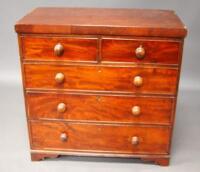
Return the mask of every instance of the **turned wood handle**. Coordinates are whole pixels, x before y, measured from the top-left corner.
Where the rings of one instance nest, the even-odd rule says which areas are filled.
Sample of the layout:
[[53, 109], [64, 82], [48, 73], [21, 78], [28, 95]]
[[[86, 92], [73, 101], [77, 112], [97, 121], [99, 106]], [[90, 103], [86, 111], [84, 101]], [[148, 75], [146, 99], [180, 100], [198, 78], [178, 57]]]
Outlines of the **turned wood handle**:
[[55, 81], [59, 84], [63, 83], [65, 78], [65, 75], [64, 74], [59, 72], [60, 73], [56, 73], [55, 77]]
[[135, 76], [133, 80], [133, 84], [137, 87], [138, 87], [142, 86], [143, 82], [143, 78], [140, 76]]
[[66, 111], [66, 104], [64, 103], [59, 103], [57, 106], [57, 112], [62, 113]]
[[143, 59], [145, 56], [145, 50], [143, 46], [141, 44], [137, 49], [136, 47], [135, 54], [137, 59]]
[[140, 106], [133, 106], [132, 109], [132, 114], [135, 116], [139, 116], [141, 114], [141, 110]]
[[138, 145], [139, 143], [139, 137], [137, 136], [133, 136], [131, 140], [131, 143], [134, 145]]
[[64, 142], [67, 141], [67, 134], [65, 133], [61, 133], [60, 136], [60, 140]]
[[59, 43], [55, 45], [54, 48], [54, 54], [57, 56], [62, 56], [64, 52], [64, 46], [61, 44]]

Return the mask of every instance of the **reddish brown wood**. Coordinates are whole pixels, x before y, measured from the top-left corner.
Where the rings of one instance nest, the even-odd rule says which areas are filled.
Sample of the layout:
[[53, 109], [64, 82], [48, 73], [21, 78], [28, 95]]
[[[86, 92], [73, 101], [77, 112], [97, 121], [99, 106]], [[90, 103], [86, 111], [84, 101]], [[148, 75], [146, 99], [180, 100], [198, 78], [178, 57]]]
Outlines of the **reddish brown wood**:
[[[106, 91], [125, 92], [134, 93], [132, 92], [143, 93], [168, 94], [175, 94], [176, 92], [177, 75], [178, 69], [153, 68], [135, 67], [112, 67], [90, 66], [75, 66], [55, 65], [28, 64], [24, 65], [25, 75], [25, 80], [26, 88], [57, 89], [68, 89], [83, 90]], [[65, 80], [62, 84], [57, 84], [54, 79], [57, 72], [62, 72], [65, 76]], [[133, 81], [134, 77], [140, 75], [143, 79], [143, 86], [139, 87], [134, 86]]]
[[47, 158], [56, 158], [60, 155], [55, 154], [51, 154], [37, 153], [31, 153], [31, 160], [34, 161], [38, 161], [43, 160]]
[[[181, 43], [180, 41], [165, 40], [149, 39], [138, 39], [114, 38], [108, 37], [110, 38], [103, 38], [102, 41], [102, 61], [105, 62], [113, 61], [120, 62], [126, 62], [145, 63], [149, 63], [168, 64], [176, 64], [176, 66], [179, 62], [179, 51]], [[145, 50], [145, 57], [142, 59], [137, 59], [135, 54], [135, 50], [141, 45]]]
[[161, 157], [157, 158], [153, 157], [149, 157], [147, 158], [146, 156], [145, 158], [141, 158], [141, 160], [148, 162], [154, 162], [156, 164], [163, 166], [168, 166], [169, 164], [169, 158], [159, 158]]
[[[113, 154], [105, 153], [107, 154], [99, 153], [95, 153], [77, 152], [71, 152], [67, 151], [63, 152], [55, 151], [54, 152], [58, 153], [58, 152], [65, 156], [68, 155], [88, 156], [97, 156], [114, 157], [124, 157], [130, 156], [128, 157], [134, 158], [134, 156], [132, 155], [117, 154]], [[161, 155], [157, 156], [153, 155], [154, 156], [148, 155], [144, 156], [140, 155], [138, 155], [142, 161], [147, 162], [152, 162], [158, 165], [163, 166], [168, 166], [169, 164], [169, 158]], [[52, 154], [41, 153], [47, 151], [39, 150], [42, 152], [40, 153], [31, 153], [31, 160], [34, 161], [38, 161], [43, 160], [47, 158], [57, 158], [61, 155], [55, 154], [50, 153]]]
[[26, 120], [28, 132], [29, 144], [30, 146], [28, 147], [31, 147], [31, 135], [29, 122], [28, 117], [28, 109], [26, 105], [26, 98], [25, 94], [26, 96], [25, 84], [24, 79], [25, 81], [24, 76], [25, 78], [24, 72], [22, 56], [22, 41], [20, 36], [18, 34], [18, 44], [19, 48], [20, 62], [21, 71], [22, 79], [23, 95], [24, 99], [25, 113], [26, 111], [25, 115], [26, 113]]
[[[64, 156], [68, 155], [77, 156], [92, 156], [99, 157], [97, 156], [110, 157], [119, 157], [123, 158], [125, 157], [134, 158], [138, 158], [145, 162], [149, 162], [148, 163], [152, 162], [159, 165], [164, 166], [168, 166], [169, 164], [169, 157], [165, 155], [144, 155], [136, 154], [138, 155], [130, 154], [117, 154], [113, 153], [91, 152], [86, 152], [78, 151], [74, 152], [66, 151], [48, 151], [42, 150], [38, 151], [40, 152], [39, 154], [37, 149], [36, 153], [33, 149], [33, 153], [31, 153], [32, 158], [33, 156], [33, 161], [37, 161], [42, 160], [49, 156], [52, 156], [49, 158], [56, 158], [60, 156], [60, 155]], [[48, 153], [48, 154], [46, 153], [47, 151]]]
[[174, 11], [164, 10], [135, 9], [111, 9], [89, 8], [55, 8], [50, 7], [46, 8], [38, 8], [33, 11], [20, 20], [15, 26], [16, 31], [19, 33], [42, 33], [77, 34], [88, 34], [92, 35], [96, 34], [107, 35], [123, 35], [146, 36], [171, 37], [183, 37], [186, 35], [187, 31], [183, 24]]
[[[168, 127], [150, 127], [146, 126], [116, 125], [105, 125], [93, 124], [73, 123], [53, 122], [49, 122], [35, 121], [31, 122], [32, 142], [32, 149], [60, 150], [71, 151], [78, 151], [101, 152], [132, 153], [146, 154], [150, 153], [159, 154], [167, 154], [169, 150], [168, 151], [168, 147], [170, 128]], [[131, 141], [133, 136], [139, 137], [139, 145], [133, 145]], [[66, 133], [67, 137], [67, 141], [61, 141], [60, 138], [61, 133]]]
[[[23, 50], [23, 55], [24, 59], [31, 60], [41, 60], [45, 61], [50, 60], [48, 61], [56, 60], [61, 61], [65, 60], [70, 61], [96, 61], [97, 55], [97, 38], [93, 37], [89, 38], [79, 37], [61, 37], [35, 36], [22, 36]], [[59, 57], [54, 54], [54, 46], [59, 43], [64, 46], [64, 52], [61, 57], [60, 55]]]
[[[32, 150], [32, 160], [40, 160], [46, 157], [55, 157], [59, 155], [73, 155], [118, 157], [139, 158], [165, 166], [169, 164], [169, 159], [172, 131], [174, 123], [176, 101], [182, 56], [183, 39], [187, 32], [185, 27], [173, 11], [161, 10], [123, 9], [73, 8], [38, 8], [26, 16], [14, 26], [19, 35], [19, 46], [25, 99], [30, 142]], [[141, 45], [145, 48], [146, 56], [141, 60], [137, 60], [134, 53], [136, 48]], [[58, 58], [54, 54], [54, 46], [58, 43], [64, 45], [64, 54]], [[141, 108], [141, 115], [136, 117], [131, 114], [130, 108], [137, 103]], [[65, 73], [65, 81], [61, 84], [56, 84], [54, 75], [59, 72]], [[141, 87], [134, 87], [133, 78], [138, 75], [142, 76], [144, 82]], [[61, 101], [67, 104], [67, 111], [63, 113], [57, 113], [56, 108]], [[134, 146], [130, 143], [133, 136], [139, 137], [139, 144]], [[60, 141], [60, 134], [67, 134], [67, 142]]]
[[[163, 124], [167, 125], [171, 124], [171, 120], [173, 111], [172, 111], [174, 104], [174, 98], [158, 97], [127, 96], [117, 95], [114, 96], [110, 95], [103, 95], [79, 94], [72, 93], [67, 94], [59, 93], [50, 93], [28, 93], [26, 94], [29, 119], [47, 119], [51, 120], [56, 119], [74, 121], [86, 121], [113, 123], [130, 123], [153, 124]], [[62, 113], [57, 112], [57, 105], [62, 102], [66, 104], [66, 111]], [[134, 116], [131, 110], [133, 106], [139, 106], [141, 109], [141, 114], [138, 116]]]

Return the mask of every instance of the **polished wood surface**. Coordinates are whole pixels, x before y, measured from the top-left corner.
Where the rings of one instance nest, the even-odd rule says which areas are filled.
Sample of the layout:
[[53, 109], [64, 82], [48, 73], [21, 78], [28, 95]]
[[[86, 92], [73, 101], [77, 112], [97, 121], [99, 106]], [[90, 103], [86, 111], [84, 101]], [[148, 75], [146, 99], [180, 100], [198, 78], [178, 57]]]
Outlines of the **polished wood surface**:
[[[109, 37], [111, 38], [103, 38], [102, 41], [102, 61], [105, 62], [113, 61], [120, 62], [132, 62], [142, 64], [142, 63], [146, 63], [155, 64], [153, 63], [162, 64], [169, 64], [178, 65], [179, 61], [179, 53], [181, 42], [176, 40], [173, 41], [152, 39], [132, 39], [114, 38], [116, 39]], [[142, 59], [138, 59], [136, 56], [135, 50], [141, 46], [143, 47], [145, 51], [145, 55]]]
[[[27, 101], [27, 105], [29, 112], [29, 119], [44, 119], [53, 120], [57, 119], [71, 121], [99, 122], [114, 123], [130, 123], [153, 124], [159, 124], [170, 125], [171, 123], [173, 113], [172, 111], [174, 104], [174, 98], [158, 97], [152, 97], [148, 96], [142, 97], [135, 96], [109, 95], [100, 95], [84, 94], [69, 93], [65, 94], [61, 93], [35, 93], [37, 92], [31, 93], [31, 92], [26, 94]], [[57, 105], [62, 102], [66, 105], [66, 110], [61, 113], [57, 111]], [[136, 105], [140, 107], [141, 111], [140, 115], [135, 116], [132, 112], [132, 108]]]
[[[97, 55], [97, 39], [95, 38], [74, 37], [63, 37], [33, 36], [22, 36], [21, 39], [22, 39], [23, 47], [23, 55], [24, 59], [33, 60], [50, 60], [50, 61], [55, 60], [64, 61], [62, 60], [75, 61], [96, 61]], [[64, 51], [62, 55], [58, 56], [54, 53], [54, 48], [58, 43], [62, 45], [64, 49]]]
[[[77, 156], [82, 157], [86, 156], [105, 157], [117, 157], [124, 158], [124, 157], [141, 159], [143, 162], [150, 163], [154, 162], [153, 163], [163, 166], [168, 166], [169, 164], [169, 157], [168, 155], [164, 155], [158, 154], [157, 155], [149, 154], [144, 155], [142, 154], [130, 154], [124, 153], [126, 154], [120, 153], [121, 154], [111, 153], [105, 153], [93, 152], [71, 151], [62, 151], [38, 150], [31, 150], [31, 157], [33, 161], [37, 161], [42, 160], [46, 158], [60, 157], [61, 155], [68, 156]], [[106, 162], [106, 159], [105, 160]]]
[[[176, 90], [177, 76], [178, 72], [176, 69], [154, 68], [132, 67], [112, 67], [90, 66], [75, 66], [67, 65], [69, 66], [61, 65], [53, 65], [31, 64], [24, 65], [25, 76], [25, 80], [26, 88], [38, 88], [45, 89], [43, 88], [54, 89], [72, 89], [83, 90], [106, 91], [124, 92], [135, 93], [133, 92], [142, 93], [167, 94], [175, 94]], [[65, 76], [65, 80], [62, 84], [57, 84], [54, 79], [57, 72], [62, 72]], [[140, 87], [135, 86], [133, 82], [135, 76], [140, 75], [143, 79], [143, 85]]]
[[[153, 152], [155, 154], [168, 154], [169, 149], [170, 127], [155, 127], [141, 126], [119, 125], [104, 125], [92, 124], [74, 123], [52, 122], [41, 122], [33, 121], [31, 123], [32, 145], [32, 149], [60, 150], [70, 151], [75, 150], [80, 151], [101, 152], [132, 153], [144, 154], [144, 153], [148, 154]], [[138, 136], [140, 140], [138, 145], [133, 145], [131, 141], [133, 136]], [[65, 141], [60, 140], [60, 133], [66, 133], [69, 138]]]
[[184, 38], [187, 33], [187, 29], [175, 13], [169, 10], [121, 9], [79, 8], [37, 8], [16, 23], [15, 28], [18, 34], [19, 47], [25, 103], [31, 152], [31, 159], [35, 161], [47, 158], [53, 158], [63, 155], [139, 158], [145, 161], [165, 166], [169, 165], [170, 151], [174, 123], [182, 57]]
[[50, 7], [46, 8], [38, 8], [34, 10], [16, 23], [15, 28], [18, 33], [49, 33], [68, 34], [103, 35], [121, 35], [144, 36], [172, 37], [183, 37], [186, 35], [187, 31], [185, 27], [174, 11], [166, 10], [137, 9], [116, 9], [86, 8], [57, 8]]

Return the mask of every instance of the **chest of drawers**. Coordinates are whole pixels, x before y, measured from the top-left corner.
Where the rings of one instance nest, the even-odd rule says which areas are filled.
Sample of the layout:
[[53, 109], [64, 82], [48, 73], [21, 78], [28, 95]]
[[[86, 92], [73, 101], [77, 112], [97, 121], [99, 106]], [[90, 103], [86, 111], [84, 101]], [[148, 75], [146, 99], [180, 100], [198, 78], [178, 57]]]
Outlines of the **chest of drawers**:
[[15, 28], [18, 35], [25, 102], [32, 160], [38, 160], [55, 157], [62, 155], [95, 156], [139, 158], [146, 161], [151, 161], [161, 165], [169, 165], [170, 148], [175, 115], [175, 112], [184, 38], [187, 32], [185, 27], [173, 11], [161, 10], [119, 9], [77, 8], [37, 8], [16, 23]]

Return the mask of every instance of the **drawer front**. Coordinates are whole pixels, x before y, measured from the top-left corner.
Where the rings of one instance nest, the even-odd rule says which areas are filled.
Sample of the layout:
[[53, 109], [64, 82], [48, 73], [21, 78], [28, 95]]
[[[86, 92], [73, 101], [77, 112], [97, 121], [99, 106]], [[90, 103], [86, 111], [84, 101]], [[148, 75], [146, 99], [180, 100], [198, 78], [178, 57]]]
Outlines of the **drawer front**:
[[32, 139], [32, 149], [60, 150], [73, 151], [98, 152], [126, 153], [138, 153], [145, 154], [143, 153], [156, 154], [168, 154], [169, 148], [170, 128], [166, 127], [145, 127], [133, 126], [119, 125], [121, 126], [113, 125], [101, 125], [69, 123], [53, 122], [38, 122], [30, 122], [30, 126]]
[[55, 93], [47, 93], [28, 93], [26, 94], [29, 119], [60, 119], [62, 120], [95, 122], [99, 121], [108, 123], [109, 122], [127, 123], [156, 124], [170, 124], [172, 116], [174, 104], [174, 98], [145, 97], [125, 96], [88, 95], [69, 94]]
[[96, 61], [97, 53], [97, 38], [89, 38], [67, 37], [44, 37], [24, 36], [26, 37], [22, 37], [23, 53], [23, 55], [24, 59], [33, 60], [44, 60], [42, 61], [49, 60], [57, 60], [78, 61]]
[[102, 42], [102, 61], [105, 62], [113, 61], [118, 62], [128, 62], [145, 63], [149, 63], [168, 64], [178, 64], [179, 62], [179, 55], [180, 47], [181, 43], [178, 41], [157, 40], [135, 39], [103, 39]]
[[[135, 92], [142, 93], [151, 93], [174, 94], [176, 91], [178, 69], [154, 68], [130, 67], [111, 67], [89, 66], [82, 66], [52, 65], [24, 64], [25, 78], [25, 84], [26, 88], [59, 89], [89, 90], [106, 91], [127, 92], [131, 93]], [[143, 84], [139, 86], [135, 84]]]

